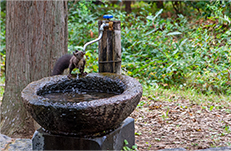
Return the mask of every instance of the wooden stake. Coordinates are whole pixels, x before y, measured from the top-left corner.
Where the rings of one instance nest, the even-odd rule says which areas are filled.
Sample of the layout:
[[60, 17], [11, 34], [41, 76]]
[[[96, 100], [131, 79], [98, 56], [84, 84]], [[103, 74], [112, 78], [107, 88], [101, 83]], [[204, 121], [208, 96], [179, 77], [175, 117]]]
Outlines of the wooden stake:
[[[109, 22], [113, 22], [113, 28], [111, 31], [108, 26], [104, 28], [103, 36], [99, 42], [99, 49], [98, 47], [99, 58], [98, 62], [99, 62], [99, 73], [106, 72], [121, 74], [121, 22], [119, 21], [111, 21]], [[104, 21], [98, 21], [98, 28], [100, 27], [103, 22]], [[106, 22], [108, 23], [109, 21], [107, 20]]]

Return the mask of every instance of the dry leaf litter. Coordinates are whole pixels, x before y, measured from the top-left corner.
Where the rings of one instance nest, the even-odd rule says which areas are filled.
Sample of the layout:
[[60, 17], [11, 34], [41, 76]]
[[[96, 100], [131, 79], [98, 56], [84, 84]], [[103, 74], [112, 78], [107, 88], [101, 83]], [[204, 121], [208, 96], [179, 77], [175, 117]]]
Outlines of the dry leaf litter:
[[139, 150], [155, 150], [173, 148], [184, 148], [188, 150], [206, 149], [212, 147], [231, 146], [231, 107], [227, 108], [223, 107], [222, 109], [216, 109], [216, 105], [208, 107], [201, 105], [194, 104], [188, 100], [181, 100], [176, 102], [160, 101], [148, 101], [147, 98], [143, 97], [142, 100], [147, 102], [141, 107], [137, 107], [136, 109], [130, 116], [135, 119], [135, 133], [137, 148]]

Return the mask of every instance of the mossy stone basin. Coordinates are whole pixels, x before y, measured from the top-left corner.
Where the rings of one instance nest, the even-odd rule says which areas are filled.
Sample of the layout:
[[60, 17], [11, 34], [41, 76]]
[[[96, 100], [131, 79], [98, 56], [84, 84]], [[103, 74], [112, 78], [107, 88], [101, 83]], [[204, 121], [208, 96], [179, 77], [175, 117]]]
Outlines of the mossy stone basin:
[[[50, 132], [55, 134], [76, 135], [86, 135], [103, 132], [104, 131], [111, 130], [118, 127], [122, 121], [126, 119], [136, 107], [139, 102], [142, 95], [142, 86], [136, 79], [127, 76], [109, 73], [90, 73], [86, 76], [78, 79], [68, 79], [66, 75], [62, 75], [44, 78], [33, 82], [26, 86], [21, 95], [24, 103], [27, 110], [41, 127]], [[107, 98], [99, 99], [88, 101], [79, 102], [61, 101], [56, 101], [44, 97], [43, 93], [51, 93], [57, 91], [62, 91], [68, 89], [83, 89], [91, 92], [92, 90], [110, 93], [118, 93], [120, 94]]]

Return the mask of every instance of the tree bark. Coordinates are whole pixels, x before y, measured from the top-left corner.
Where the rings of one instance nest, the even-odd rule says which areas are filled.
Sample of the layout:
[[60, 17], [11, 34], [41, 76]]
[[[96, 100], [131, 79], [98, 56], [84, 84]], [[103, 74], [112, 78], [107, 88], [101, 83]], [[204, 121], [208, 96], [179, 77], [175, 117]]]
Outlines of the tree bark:
[[164, 8], [164, 6], [163, 1], [156, 1], [157, 8]]
[[125, 3], [125, 10], [127, 13], [131, 13], [132, 12], [131, 5], [131, 1], [127, 1], [123, 2]]
[[6, 63], [5, 86], [5, 91], [1, 108], [1, 133], [2, 133], [11, 137], [31, 137], [35, 130], [35, 126], [34, 121], [24, 108], [21, 97], [21, 92], [26, 85], [31, 82], [48, 76], [51, 74], [55, 61], [61, 56], [67, 52], [67, 2], [61, 1], [7, 1], [6, 12]]

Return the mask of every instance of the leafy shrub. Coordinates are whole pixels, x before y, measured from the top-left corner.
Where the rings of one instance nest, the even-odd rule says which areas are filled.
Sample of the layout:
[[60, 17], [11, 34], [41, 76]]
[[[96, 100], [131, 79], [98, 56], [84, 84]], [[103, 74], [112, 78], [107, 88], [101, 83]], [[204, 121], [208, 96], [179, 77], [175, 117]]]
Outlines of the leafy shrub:
[[[80, 1], [68, 1], [69, 12], [68, 27], [69, 37], [68, 50], [72, 51], [76, 49], [82, 49], [84, 44], [98, 37], [98, 20], [102, 19], [102, 15], [107, 14], [111, 14], [114, 16], [113, 20], [120, 20], [122, 28], [121, 30], [122, 56], [122, 67], [123, 73], [138, 79], [143, 84], [147, 86], [154, 85], [166, 88], [176, 87], [183, 89], [192, 88], [200, 92], [208, 94], [214, 93], [231, 94], [231, 72], [230, 68], [231, 60], [231, 35], [231, 27], [230, 8], [230, 3], [225, 1], [185, 2], [187, 11], [199, 15], [193, 18], [186, 15], [178, 14], [176, 18], [164, 18], [160, 16], [167, 11], [153, 8], [152, 4], [141, 2], [137, 2], [132, 6], [135, 11], [128, 15], [118, 4], [113, 7], [107, 2], [105, 6], [95, 5], [90, 2]], [[98, 72], [98, 44], [95, 43], [88, 46], [86, 51], [87, 59], [87, 63], [86, 68], [87, 72]], [[0, 52], [4, 59], [5, 49], [5, 28], [4, 17], [1, 20], [1, 38], [2, 42]], [[0, 13], [4, 15], [4, 10]], [[143, 7], [139, 7], [140, 3]], [[153, 14], [154, 10], [158, 10]]]
[[214, 16], [215, 15], [219, 15], [223, 14], [228, 16], [231, 12], [230, 7], [231, 6], [230, 1], [220, 1], [216, 0], [214, 1], [188, 1], [187, 0], [186, 5], [188, 5], [194, 8], [194, 9], [198, 9], [197, 10], [202, 13], [200, 14], [206, 17]]
[[231, 90], [230, 81], [230, 60], [230, 18], [227, 16], [220, 13], [215, 13], [206, 19], [200, 18], [199, 21], [189, 20], [182, 15], [178, 15], [178, 18], [174, 19], [165, 19], [160, 17], [162, 9], [155, 14], [148, 14], [148, 16], [138, 16], [132, 13], [126, 16], [123, 12], [113, 11], [112, 13], [115, 17], [117, 19], [121, 20], [123, 28], [122, 31], [122, 47], [123, 53], [122, 57], [123, 61], [122, 67], [126, 74], [139, 79], [142, 83], [146, 83], [148, 85], [159, 85], [169, 88], [173, 86], [180, 87], [197, 89], [198, 91], [209, 94], [212, 93], [219, 93], [230, 94]]
[[[0, 22], [1, 28], [0, 39], [1, 43], [0, 48], [0, 57], [1, 55], [0, 59], [1, 69], [0, 69], [1, 71], [5, 71], [5, 56], [6, 52], [5, 47], [5, 21], [6, 17], [5, 19], [6, 15], [6, 1], [2, 1], [1, 4], [1, 18]], [[0, 75], [5, 75], [2, 73], [0, 73]]]

